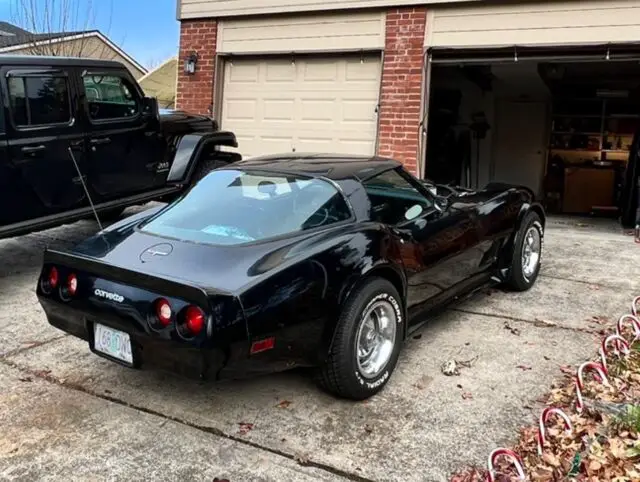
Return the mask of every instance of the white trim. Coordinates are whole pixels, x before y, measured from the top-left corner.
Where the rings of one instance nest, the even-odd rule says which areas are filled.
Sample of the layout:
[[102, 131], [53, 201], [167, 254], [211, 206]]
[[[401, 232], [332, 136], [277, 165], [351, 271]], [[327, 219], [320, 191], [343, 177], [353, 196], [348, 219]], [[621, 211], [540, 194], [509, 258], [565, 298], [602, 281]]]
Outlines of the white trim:
[[46, 39], [33, 42], [28, 42], [11, 46], [0, 48], [0, 53], [10, 52], [23, 49], [30, 46], [37, 46], [75, 40], [90, 37], [95, 37], [101, 40], [141, 72], [146, 75], [149, 71], [100, 32], [96, 30], [97, 31], [89, 31], [74, 35], [64, 36], [57, 37], [53, 39]]

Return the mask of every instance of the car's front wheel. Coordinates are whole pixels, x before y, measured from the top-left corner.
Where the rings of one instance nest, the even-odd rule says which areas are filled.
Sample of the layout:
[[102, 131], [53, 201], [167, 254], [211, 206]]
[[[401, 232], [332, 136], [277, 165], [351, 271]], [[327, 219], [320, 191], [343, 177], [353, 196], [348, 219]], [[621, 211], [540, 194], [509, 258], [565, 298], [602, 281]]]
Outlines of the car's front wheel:
[[400, 297], [397, 291], [389, 281], [381, 278], [370, 278], [356, 289], [349, 297], [342, 311], [328, 358], [320, 370], [319, 379], [321, 386], [337, 396], [357, 400], [365, 399], [380, 391], [387, 383], [396, 365], [401, 347], [405, 321]]
[[543, 245], [544, 232], [540, 217], [537, 213], [531, 211], [526, 214], [518, 231], [515, 238], [515, 247], [510, 272], [510, 276], [506, 286], [515, 291], [525, 291], [531, 288], [534, 284], [539, 274], [541, 264]]

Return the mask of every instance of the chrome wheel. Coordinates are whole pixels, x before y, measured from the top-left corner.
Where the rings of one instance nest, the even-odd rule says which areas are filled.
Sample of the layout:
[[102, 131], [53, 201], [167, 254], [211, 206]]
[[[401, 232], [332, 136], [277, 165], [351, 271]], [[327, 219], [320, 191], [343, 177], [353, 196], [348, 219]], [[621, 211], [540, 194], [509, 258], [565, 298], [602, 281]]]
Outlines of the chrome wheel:
[[381, 300], [372, 304], [365, 312], [357, 332], [356, 341], [357, 366], [361, 375], [368, 379], [375, 378], [383, 371], [390, 359], [394, 349], [396, 336], [396, 326], [397, 322], [396, 313], [393, 307], [388, 301]]
[[541, 238], [540, 233], [536, 227], [530, 227], [525, 234], [522, 252], [522, 269], [524, 277], [528, 279], [534, 274], [540, 261], [541, 249]]

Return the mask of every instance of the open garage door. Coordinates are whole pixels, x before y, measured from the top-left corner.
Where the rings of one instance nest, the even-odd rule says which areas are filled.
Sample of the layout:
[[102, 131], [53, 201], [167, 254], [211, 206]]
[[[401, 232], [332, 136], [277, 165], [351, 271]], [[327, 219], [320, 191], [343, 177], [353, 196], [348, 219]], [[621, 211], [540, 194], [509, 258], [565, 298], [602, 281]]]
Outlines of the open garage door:
[[244, 157], [287, 152], [325, 152], [372, 155], [375, 150], [377, 130], [377, 110], [380, 85], [381, 63], [379, 54], [359, 55], [244, 58], [228, 59], [225, 63], [223, 90], [222, 127], [235, 133], [239, 143], [239, 151]]

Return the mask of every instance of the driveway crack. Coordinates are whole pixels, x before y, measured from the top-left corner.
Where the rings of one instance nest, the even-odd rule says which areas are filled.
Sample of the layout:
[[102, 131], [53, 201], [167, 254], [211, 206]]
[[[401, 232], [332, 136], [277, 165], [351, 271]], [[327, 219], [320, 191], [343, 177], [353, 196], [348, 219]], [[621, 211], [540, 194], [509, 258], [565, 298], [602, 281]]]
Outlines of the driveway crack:
[[99, 399], [113, 403], [173, 422], [216, 436], [225, 438], [246, 446], [267, 452], [291, 460], [302, 466], [315, 468], [355, 482], [374, 482], [373, 480], [337, 468], [326, 464], [309, 460], [301, 460], [297, 457], [284, 451], [268, 447], [241, 437], [228, 434], [217, 428], [200, 425], [180, 418], [164, 414], [155, 410], [133, 404], [105, 394], [95, 392], [79, 384], [60, 379], [49, 372], [41, 370], [35, 370], [23, 367], [8, 359], [0, 357], [0, 363], [39, 379], [64, 388], [77, 391]]
[[596, 330], [588, 328], [569, 327], [552, 322], [548, 322], [541, 320], [534, 320], [516, 317], [503, 314], [492, 314], [457, 308], [452, 308], [452, 311], [456, 311], [462, 313], [498, 319], [524, 323], [533, 325], [539, 328], [556, 329], [574, 332], [578, 332], [600, 336], [600, 330]]

